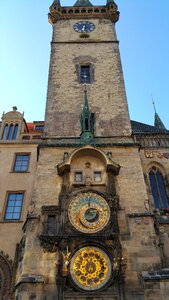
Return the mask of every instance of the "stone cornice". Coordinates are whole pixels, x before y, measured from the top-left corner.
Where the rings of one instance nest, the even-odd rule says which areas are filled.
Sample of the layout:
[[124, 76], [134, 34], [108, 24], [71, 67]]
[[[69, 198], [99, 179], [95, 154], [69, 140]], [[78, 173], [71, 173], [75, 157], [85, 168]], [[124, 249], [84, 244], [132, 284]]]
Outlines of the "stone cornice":
[[57, 6], [53, 4], [50, 8], [50, 12], [48, 15], [49, 23], [54, 24], [60, 20], [75, 19], [92, 19], [90, 18], [97, 19], [108, 19], [115, 23], [119, 20], [119, 13], [117, 5], [115, 3], [110, 5], [104, 6], [83, 7], [62, 7], [58, 5]]

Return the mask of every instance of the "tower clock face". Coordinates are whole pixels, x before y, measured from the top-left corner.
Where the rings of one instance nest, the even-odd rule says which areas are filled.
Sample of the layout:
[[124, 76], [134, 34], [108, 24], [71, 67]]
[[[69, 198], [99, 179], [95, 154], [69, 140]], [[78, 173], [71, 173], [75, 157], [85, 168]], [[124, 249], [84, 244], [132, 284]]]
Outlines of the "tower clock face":
[[92, 22], [88, 21], [82, 21], [80, 22], [79, 22], [75, 24], [74, 25], [73, 27], [76, 32], [83, 33], [87, 33], [92, 32], [95, 28], [95, 26]]
[[87, 192], [89, 193], [82, 193], [78, 194], [75, 198], [73, 198], [69, 206], [68, 213], [69, 219], [72, 225], [79, 231], [85, 233], [94, 233], [98, 232], [104, 228], [108, 223], [110, 219], [110, 209], [108, 204], [105, 199], [98, 195], [91, 192]]
[[76, 252], [71, 261], [70, 266], [70, 273], [73, 280], [75, 284], [79, 287], [84, 290], [92, 291], [97, 290], [103, 287], [109, 281], [111, 274], [111, 263], [109, 258], [105, 252], [101, 249], [91, 246], [87, 246], [89, 247], [84, 247]]

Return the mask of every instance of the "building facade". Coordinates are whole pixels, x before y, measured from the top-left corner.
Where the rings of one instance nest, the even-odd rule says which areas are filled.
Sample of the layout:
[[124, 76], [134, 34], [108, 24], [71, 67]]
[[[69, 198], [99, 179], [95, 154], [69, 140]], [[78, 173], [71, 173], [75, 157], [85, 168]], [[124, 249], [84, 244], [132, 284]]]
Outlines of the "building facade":
[[2, 167], [0, 174], [1, 183], [0, 192], [0, 299], [76, 300], [160, 300], [169, 299], [169, 166], [169, 133], [156, 112], [154, 126], [144, 124], [130, 120], [128, 109], [118, 42], [114, 25], [119, 19], [118, 7], [113, 0], [108, 0], [104, 6], [93, 6], [89, 0], [78, 0], [73, 7], [62, 7], [59, 0], [55, 0], [50, 8], [49, 21], [53, 27], [45, 122], [27, 123], [14, 106], [12, 112], [3, 115], [1, 124], [0, 141]]

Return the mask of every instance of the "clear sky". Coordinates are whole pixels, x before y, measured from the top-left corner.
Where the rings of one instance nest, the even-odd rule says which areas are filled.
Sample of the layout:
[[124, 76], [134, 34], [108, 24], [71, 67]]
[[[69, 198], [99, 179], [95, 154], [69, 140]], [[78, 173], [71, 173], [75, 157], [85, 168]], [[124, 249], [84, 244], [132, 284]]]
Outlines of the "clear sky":
[[[124, 75], [131, 119], [150, 124], [153, 124], [154, 113], [152, 104], [151, 95], [152, 94], [156, 104], [156, 109], [167, 128], [169, 129], [169, 19], [169, 0], [116, 0], [120, 13], [120, 20], [116, 26], [120, 47]], [[53, 0], [0, 0], [0, 116], [3, 111], [8, 112], [15, 104], [20, 112], [25, 111], [25, 117], [27, 121], [40, 120], [44, 119], [47, 86], [49, 59], [50, 55], [50, 45], [52, 30], [51, 26], [48, 22], [47, 17], [48, 9]], [[70, 6], [74, 4], [75, 0], [60, 1], [63, 6]], [[107, 0], [91, 0], [94, 5], [104, 5]]]

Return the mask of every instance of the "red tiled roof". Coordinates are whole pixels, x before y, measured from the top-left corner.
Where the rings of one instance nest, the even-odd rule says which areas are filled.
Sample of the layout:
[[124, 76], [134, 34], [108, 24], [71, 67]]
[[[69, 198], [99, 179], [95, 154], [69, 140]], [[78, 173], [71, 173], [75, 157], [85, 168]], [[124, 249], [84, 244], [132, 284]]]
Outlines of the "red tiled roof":
[[33, 131], [34, 127], [34, 123], [28, 123], [30, 122], [26, 123], [28, 128], [29, 133], [31, 131]]

